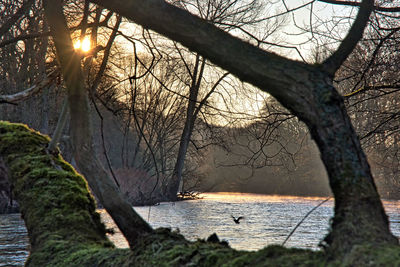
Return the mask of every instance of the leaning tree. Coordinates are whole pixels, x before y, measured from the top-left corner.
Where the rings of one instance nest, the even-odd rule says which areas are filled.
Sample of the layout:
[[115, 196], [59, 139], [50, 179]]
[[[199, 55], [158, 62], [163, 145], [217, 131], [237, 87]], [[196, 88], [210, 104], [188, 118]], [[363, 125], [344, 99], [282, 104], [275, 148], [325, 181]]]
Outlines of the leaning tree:
[[374, 243], [390, 243], [397, 244], [397, 239], [390, 233], [387, 216], [384, 211], [365, 155], [347, 114], [342, 98], [333, 85], [333, 78], [335, 74], [362, 37], [364, 29], [367, 25], [371, 14], [375, 7], [374, 1], [365, 0], [360, 3], [358, 15], [348, 33], [336, 50], [322, 64], [312, 65], [292, 60], [260, 49], [234, 37], [185, 11], [161, 1], [116, 1], [99, 0], [93, 1], [122, 15], [145, 27], [149, 28], [183, 44], [190, 49], [198, 52], [215, 64], [227, 70], [241, 79], [254, 85], [274, 96], [279, 102], [306, 124], [321, 153], [321, 158], [327, 170], [332, 191], [335, 197], [335, 215], [332, 222], [332, 228], [325, 241], [328, 250], [339, 254], [349, 251], [356, 245], [367, 242]]

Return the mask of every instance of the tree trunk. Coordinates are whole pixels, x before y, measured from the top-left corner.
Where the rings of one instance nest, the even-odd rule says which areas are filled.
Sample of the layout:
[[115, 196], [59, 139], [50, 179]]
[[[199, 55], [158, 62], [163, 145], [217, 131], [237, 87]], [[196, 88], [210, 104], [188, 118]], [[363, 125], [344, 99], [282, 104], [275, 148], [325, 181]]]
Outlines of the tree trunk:
[[167, 189], [167, 199], [174, 202], [177, 198], [177, 194], [179, 191], [179, 186], [182, 180], [182, 175], [186, 156], [188, 147], [190, 142], [194, 127], [195, 121], [197, 117], [196, 106], [197, 101], [201, 82], [205, 66], [205, 59], [200, 60], [200, 55], [197, 55], [193, 73], [192, 78], [192, 83], [189, 90], [190, 90], [189, 98], [186, 113], [186, 117], [183, 131], [182, 131], [176, 163], [171, 178], [168, 182]]
[[335, 52], [321, 65], [311, 65], [291, 60], [257, 48], [230, 35], [190, 13], [159, 0], [142, 1], [138, 0], [91, 0], [126, 17], [143, 26], [163, 34], [171, 39], [179, 42], [235, 75], [242, 80], [250, 83], [269, 93], [307, 125], [320, 150], [322, 159], [328, 172], [331, 187], [335, 197], [335, 214], [330, 232], [326, 239], [327, 248], [334, 254], [339, 255], [350, 253], [353, 248], [361, 244], [397, 244], [398, 240], [390, 233], [388, 221], [374, 183], [369, 166], [345, 109], [342, 99], [332, 85], [333, 75], [361, 38], [375, 2], [371, 0], [362, 1], [359, 13], [346, 37]]
[[331, 231], [325, 239], [325, 243], [328, 247], [329, 251], [335, 254], [341, 254], [351, 251], [354, 245], [367, 243], [376, 245], [386, 243], [397, 244], [399, 240], [390, 233], [388, 221], [378, 194], [366, 157], [361, 148], [359, 140], [352, 126], [344, 105], [343, 99], [330, 83], [324, 82], [324, 75], [320, 73], [315, 77], [311, 77], [315, 84], [314, 88], [315, 103], [309, 103], [315, 111], [313, 115], [319, 119], [315, 121], [309, 116], [300, 118], [307, 123], [307, 125], [321, 152], [321, 158], [327, 170], [331, 188], [335, 198], [335, 215], [333, 219]]
[[167, 198], [169, 201], [173, 201], [177, 200], [177, 194], [179, 191], [179, 186], [181, 182], [182, 178], [182, 174], [187, 151], [193, 130], [194, 126], [195, 118], [193, 114], [193, 110], [190, 108], [191, 104], [189, 102], [189, 106], [187, 112], [187, 117], [185, 123], [184, 129], [182, 133], [176, 162], [171, 179], [168, 181], [167, 188]]
[[91, 121], [89, 117], [89, 110], [88, 93], [84, 86], [84, 81], [81, 67], [80, 56], [74, 50], [71, 38], [62, 11], [61, 1], [44, 1], [45, 12], [52, 34], [63, 76], [67, 89], [71, 123], [71, 134], [75, 160], [79, 169], [85, 176], [92, 190], [101, 203], [111, 216], [126, 238], [130, 246], [133, 247], [141, 235], [152, 232], [151, 227], [136, 213], [128, 202], [123, 197], [116, 185], [101, 164], [97, 157], [95, 152], [92, 138]]

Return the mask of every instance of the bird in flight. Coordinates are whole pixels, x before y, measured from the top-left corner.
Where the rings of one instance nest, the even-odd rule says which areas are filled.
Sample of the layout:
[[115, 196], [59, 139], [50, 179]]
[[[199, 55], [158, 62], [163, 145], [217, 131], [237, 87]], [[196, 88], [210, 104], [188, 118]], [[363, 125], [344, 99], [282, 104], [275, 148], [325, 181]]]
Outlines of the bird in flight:
[[236, 224], [239, 224], [241, 219], [245, 219], [243, 218], [245, 217], [241, 216], [237, 218], [235, 218], [232, 214], [231, 216]]

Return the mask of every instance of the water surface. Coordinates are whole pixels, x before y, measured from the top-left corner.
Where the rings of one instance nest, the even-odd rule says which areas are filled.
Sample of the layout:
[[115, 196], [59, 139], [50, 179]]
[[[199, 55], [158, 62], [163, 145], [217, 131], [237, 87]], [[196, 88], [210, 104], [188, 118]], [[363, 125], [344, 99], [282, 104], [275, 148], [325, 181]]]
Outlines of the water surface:
[[[256, 250], [271, 244], [282, 244], [291, 231], [304, 217], [309, 211], [327, 198], [311, 197], [274, 196], [253, 194], [231, 193], [203, 193], [204, 199], [172, 203], [162, 203], [158, 206], [146, 207], [135, 207], [136, 211], [154, 227], [167, 227], [179, 230], [187, 239], [194, 240], [201, 238], [206, 238], [213, 233], [217, 233], [221, 240], [226, 240], [234, 248], [242, 250]], [[328, 232], [330, 219], [333, 215], [333, 200], [329, 200], [312, 212], [298, 228], [286, 243], [286, 247], [294, 247], [314, 249], [319, 249], [318, 244]], [[396, 236], [400, 236], [400, 201], [384, 201], [386, 211], [390, 218], [392, 231]], [[127, 242], [120, 236], [111, 237], [119, 247], [127, 247]], [[246, 217], [240, 224], [235, 224], [230, 215]], [[102, 210], [103, 218], [109, 226], [111, 219]]]
[[[221, 240], [226, 240], [234, 248], [244, 250], [256, 250], [271, 244], [281, 244], [293, 229], [304, 217], [309, 211], [322, 202], [326, 198], [316, 198], [281, 196], [271, 196], [252, 194], [228, 193], [208, 193], [203, 195], [204, 199], [171, 203], [162, 203], [158, 206], [146, 207], [135, 207], [135, 210], [155, 228], [160, 227], [168, 227], [180, 231], [187, 239], [194, 240], [201, 238], [206, 238], [213, 233], [217, 233]], [[18, 213], [10, 215], [0, 215], [0, 266], [22, 266], [28, 255], [29, 246], [24, 224]], [[297, 229], [287, 242], [285, 246], [303, 248], [318, 249], [318, 245], [328, 231], [329, 221], [333, 214], [333, 201], [329, 200], [313, 212]], [[384, 201], [384, 205], [391, 222], [391, 230], [396, 236], [400, 237], [400, 201]], [[109, 238], [119, 247], [128, 247], [127, 242], [119, 232], [107, 213], [103, 209], [99, 211], [108, 228], [114, 228], [117, 233]], [[246, 217], [240, 224], [235, 224], [230, 215]]]
[[29, 252], [29, 242], [25, 225], [19, 214], [6, 214], [4, 215], [0, 214], [0, 266], [23, 266], [25, 261], [28, 256]]

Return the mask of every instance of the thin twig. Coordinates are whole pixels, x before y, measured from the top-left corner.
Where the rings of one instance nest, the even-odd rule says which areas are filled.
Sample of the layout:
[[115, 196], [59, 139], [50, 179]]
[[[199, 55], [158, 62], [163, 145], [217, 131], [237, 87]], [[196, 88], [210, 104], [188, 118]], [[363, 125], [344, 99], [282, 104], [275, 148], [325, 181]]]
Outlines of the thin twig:
[[321, 202], [307, 213], [303, 218], [293, 229], [286, 238], [282, 244], [283, 247], [288, 240], [293, 234], [296, 230], [304, 221], [309, 215], [319, 207], [326, 202], [332, 198], [330, 197], [329, 197]]

